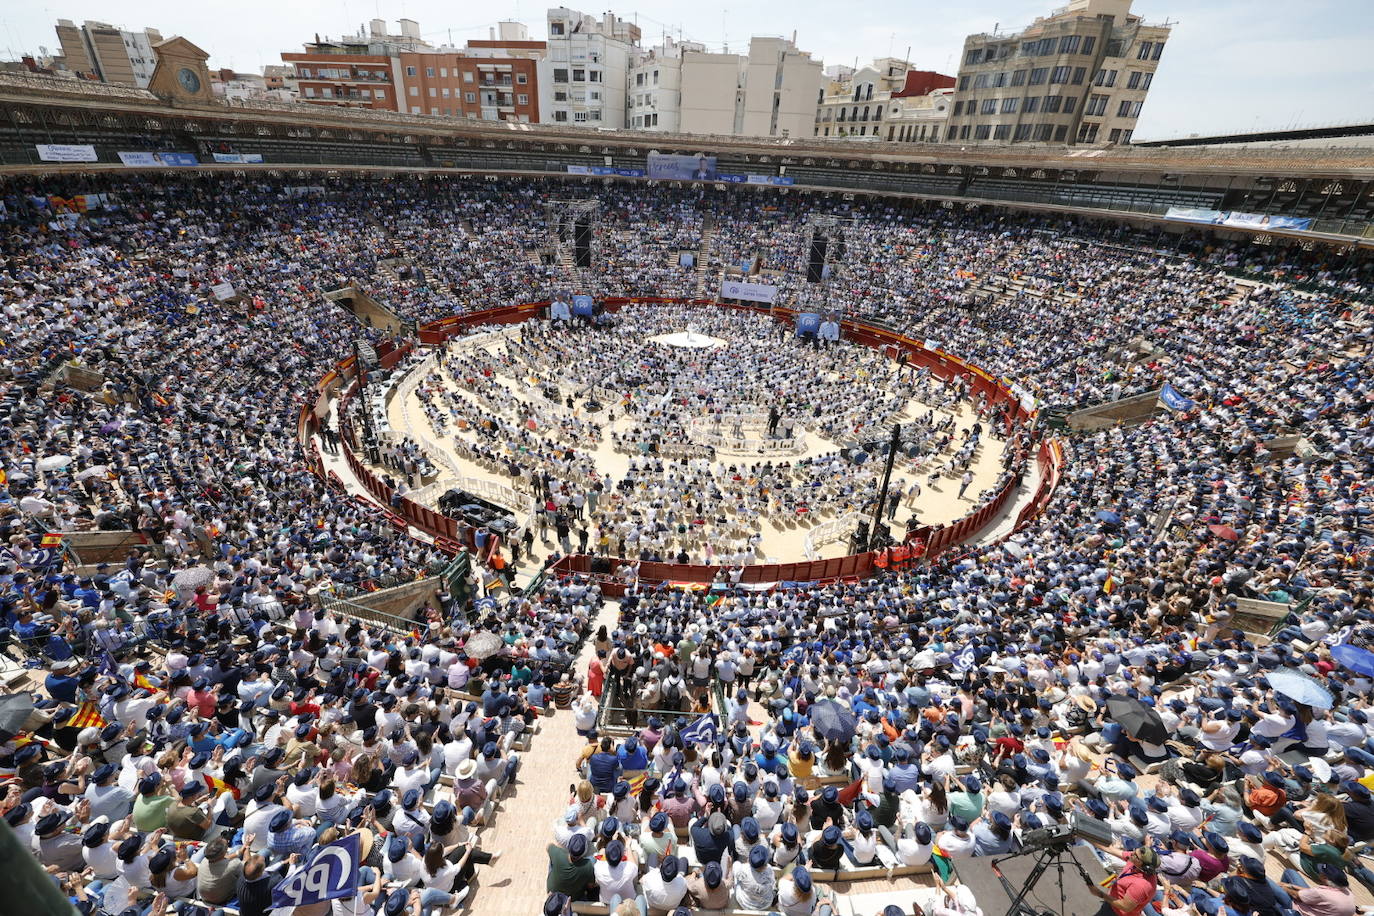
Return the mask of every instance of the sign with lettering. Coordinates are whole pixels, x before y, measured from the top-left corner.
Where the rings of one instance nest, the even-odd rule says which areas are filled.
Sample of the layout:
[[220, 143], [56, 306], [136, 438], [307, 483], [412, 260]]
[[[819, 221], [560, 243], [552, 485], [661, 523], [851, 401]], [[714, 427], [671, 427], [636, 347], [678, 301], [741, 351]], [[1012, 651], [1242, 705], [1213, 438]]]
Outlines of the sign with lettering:
[[360, 834], [355, 833], [327, 845], [316, 848], [307, 863], [284, 879], [273, 891], [273, 907], [297, 907], [356, 894], [359, 880], [358, 871], [361, 864]]

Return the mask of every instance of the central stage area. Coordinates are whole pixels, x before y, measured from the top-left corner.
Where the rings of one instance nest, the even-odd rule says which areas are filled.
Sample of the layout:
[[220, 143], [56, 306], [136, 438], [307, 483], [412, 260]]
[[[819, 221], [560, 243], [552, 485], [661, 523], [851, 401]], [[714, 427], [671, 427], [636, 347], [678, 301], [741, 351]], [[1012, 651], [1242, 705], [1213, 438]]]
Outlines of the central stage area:
[[[894, 422], [906, 431], [892, 474], [890, 532], [899, 537], [909, 521], [941, 525], [968, 515], [1001, 475], [1004, 442], [956, 384], [909, 369], [870, 348], [843, 342], [821, 346], [800, 339], [763, 315], [684, 305], [625, 306], [607, 328], [533, 321], [450, 340], [414, 369], [389, 405], [389, 421], [422, 447], [455, 484], [476, 481], [509, 488], [535, 533], [535, 557], [552, 550], [706, 564], [743, 565], [845, 556], [856, 524], [870, 522]], [[568, 520], [568, 543], [564, 546], [544, 508], [550, 501]], [[427, 489], [437, 497], [450, 485], [443, 481]]]

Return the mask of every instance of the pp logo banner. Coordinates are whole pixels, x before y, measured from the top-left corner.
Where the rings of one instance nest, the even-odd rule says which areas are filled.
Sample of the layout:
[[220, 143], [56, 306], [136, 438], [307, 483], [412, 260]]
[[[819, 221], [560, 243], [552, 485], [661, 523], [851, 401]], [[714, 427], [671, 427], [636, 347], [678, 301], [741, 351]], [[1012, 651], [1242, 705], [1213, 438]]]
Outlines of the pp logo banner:
[[273, 890], [273, 907], [296, 907], [353, 895], [357, 892], [359, 877], [358, 873], [361, 862], [360, 835], [356, 833], [317, 849], [308, 863], [286, 878]]

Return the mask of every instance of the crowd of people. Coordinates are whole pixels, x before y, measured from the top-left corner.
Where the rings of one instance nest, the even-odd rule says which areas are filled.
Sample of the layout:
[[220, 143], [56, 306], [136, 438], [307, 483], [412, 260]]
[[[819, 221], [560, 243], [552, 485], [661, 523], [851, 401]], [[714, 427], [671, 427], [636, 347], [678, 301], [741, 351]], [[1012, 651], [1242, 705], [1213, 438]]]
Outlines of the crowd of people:
[[[699, 594], [632, 585], [615, 628], [586, 633], [601, 596], [590, 582], [556, 582], [495, 612], [437, 598], [415, 634], [381, 630], [319, 608], [314, 597], [433, 573], [445, 558], [323, 479], [295, 437], [307, 391], [359, 339], [382, 339], [319, 293], [355, 282], [409, 320], [546, 297], [568, 270], [529, 256], [546, 243], [545, 201], [567, 193], [558, 184], [331, 179], [318, 186], [226, 179], [62, 178], [3, 186], [0, 427], [0, 609], [7, 656], [35, 666], [38, 702], [28, 722], [0, 734], [1, 814], [85, 913], [236, 903], [242, 913], [267, 912], [272, 883], [321, 843], [359, 833], [369, 862], [350, 914], [454, 907], [488, 856], [479, 839], [539, 709], [573, 693], [571, 663], [589, 635], [588, 697], [610, 693], [633, 714], [633, 740], [588, 733], [588, 751], [549, 851], [552, 913], [573, 897], [659, 915], [724, 903], [796, 914], [823, 913], [835, 871], [928, 864], [950, 883], [959, 860], [1017, 850], [1025, 834], [1083, 812], [1111, 826], [1102, 861], [1123, 873], [1104, 893], [1118, 915], [1352, 916], [1374, 823], [1369, 667], [1373, 455], [1368, 261], [1326, 262], [1324, 253], [1169, 236], [1067, 220], [695, 188], [647, 196], [599, 186], [602, 258], [615, 269], [580, 278], [592, 294], [696, 294], [703, 276], [673, 256], [695, 248], [707, 266], [756, 259], [784, 296], [802, 296], [800, 228], [814, 208], [846, 217], [844, 257], [832, 263], [827, 304], [848, 317], [882, 319], [1023, 387], [1043, 405], [1074, 406], [1171, 385], [1182, 399], [1144, 424], [1064, 436], [1064, 475], [1045, 513], [1009, 539], [882, 572], [871, 580], [756, 592], [723, 581]], [[597, 489], [575, 462], [600, 420], [549, 401], [529, 443], [552, 456], [538, 431], [558, 428], [565, 467], [520, 466], [520, 474], [548, 503], [562, 552], [574, 552], [558, 521], [629, 514], [638, 483], [694, 479], [643, 454], [634, 481]], [[533, 329], [503, 351], [523, 371], [589, 385], [622, 370], [609, 347], [578, 363], [583, 331], [552, 339]], [[48, 531], [137, 531], [146, 543], [105, 567], [73, 569]], [[457, 411], [487, 410], [497, 431], [472, 443], [503, 463], [520, 424], [492, 387], [474, 383]], [[1287, 606], [1275, 640], [1244, 631], [1253, 598]], [[587, 537], [586, 552], [634, 559], [633, 526]], [[751, 391], [723, 365], [701, 370], [734, 409]], [[784, 372], [791, 346], [776, 340], [756, 351], [749, 372]], [[499, 633], [504, 648], [484, 662], [464, 655], [479, 629]], [[902, 382], [932, 405], [960, 394], [919, 376]], [[814, 358], [881, 374], [893, 371], [832, 347]], [[633, 329], [610, 332], [624, 351], [652, 357]], [[748, 538], [714, 545], [716, 559], [743, 560]], [[1124, 700], [1165, 732], [1117, 721]], [[381, 260], [421, 266], [396, 288]], [[721, 714], [717, 735], [693, 728], [706, 708]], [[809, 422], [849, 424], [842, 402]], [[73, 361], [103, 379], [91, 386], [66, 374]], [[433, 391], [431, 407], [456, 427], [452, 404]], [[952, 888], [946, 906], [966, 914], [973, 903]], [[1241, 292], [1229, 271], [1270, 281]], [[455, 355], [455, 380], [482, 366]], [[52, 201], [87, 193], [85, 211]], [[722, 489], [722, 518], [741, 511]]]

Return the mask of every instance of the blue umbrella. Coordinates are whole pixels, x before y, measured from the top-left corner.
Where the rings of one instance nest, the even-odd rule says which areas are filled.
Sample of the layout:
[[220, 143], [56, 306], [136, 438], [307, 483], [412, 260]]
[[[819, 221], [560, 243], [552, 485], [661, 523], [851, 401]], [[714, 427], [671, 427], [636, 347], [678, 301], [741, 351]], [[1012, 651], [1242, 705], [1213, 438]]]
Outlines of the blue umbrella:
[[856, 718], [852, 710], [832, 700], [823, 700], [812, 706], [808, 713], [814, 733], [826, 740], [846, 741], [852, 738], [856, 731]]
[[1340, 665], [1348, 670], [1358, 674], [1374, 677], [1374, 652], [1347, 643], [1343, 643], [1333, 647], [1330, 651], [1332, 656]]
[[1288, 697], [1296, 702], [1315, 708], [1330, 709], [1334, 703], [1330, 693], [1316, 681], [1307, 675], [1292, 669], [1282, 669], [1268, 675], [1267, 680], [1273, 690]]
[[1106, 523], [1114, 525], [1120, 523], [1121, 519], [1120, 514], [1111, 510], [1101, 510], [1096, 514], [1096, 518]]

